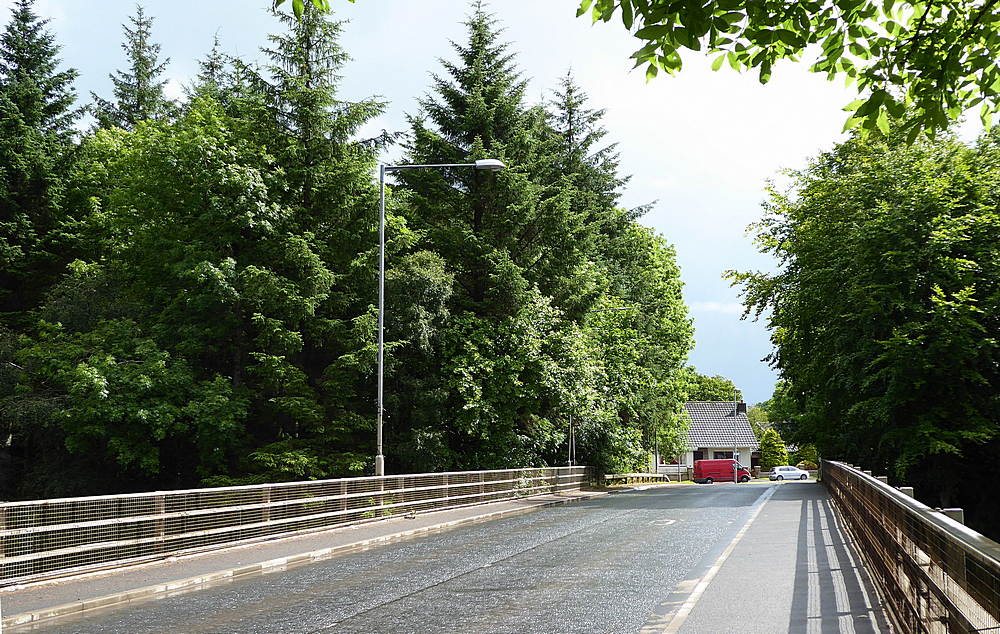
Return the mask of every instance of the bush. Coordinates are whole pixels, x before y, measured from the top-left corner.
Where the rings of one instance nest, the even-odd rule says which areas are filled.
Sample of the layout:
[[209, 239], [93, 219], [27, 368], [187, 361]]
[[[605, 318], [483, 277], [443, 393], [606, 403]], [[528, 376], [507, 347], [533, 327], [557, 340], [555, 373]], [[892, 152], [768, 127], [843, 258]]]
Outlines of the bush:
[[760, 443], [761, 461], [761, 468], [767, 471], [771, 470], [775, 466], [784, 465], [788, 464], [788, 455], [783, 441], [777, 431], [772, 428], [765, 431]]

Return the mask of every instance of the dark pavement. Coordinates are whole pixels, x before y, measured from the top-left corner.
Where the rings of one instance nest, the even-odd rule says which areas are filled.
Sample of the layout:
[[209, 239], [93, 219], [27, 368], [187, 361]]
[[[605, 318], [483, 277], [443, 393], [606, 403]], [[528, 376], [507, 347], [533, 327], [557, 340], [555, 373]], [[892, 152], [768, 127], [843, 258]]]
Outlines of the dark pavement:
[[[761, 507], [773, 486], [759, 484], [661, 487], [612, 495], [489, 521], [455, 527], [273, 573], [244, 577], [212, 586], [39, 625], [37, 631], [113, 633], [390, 632], [602, 632], [673, 631], [691, 632], [840, 631], [810, 626], [811, 604], [836, 610], [840, 600], [811, 595], [810, 565], [832, 562], [815, 557], [816, 549], [846, 552], [843, 540], [809, 537], [814, 529], [831, 536], [837, 527], [819, 509], [826, 501], [821, 487], [813, 483], [786, 483]], [[766, 585], [779, 566], [790, 579], [780, 600], [764, 602], [754, 596], [773, 596]], [[729, 556], [693, 607], [691, 589], [729, 552]], [[740, 599], [732, 601], [726, 583], [737, 578], [746, 580]], [[673, 614], [686, 595], [689, 606], [683, 623]], [[733, 549], [732, 540], [756, 512], [761, 511]], [[759, 605], [766, 606], [764, 620], [748, 628]], [[807, 547], [801, 554], [796, 546], [805, 530]], [[804, 599], [796, 593], [800, 585], [808, 588]], [[831, 623], [849, 622], [840, 614]]]

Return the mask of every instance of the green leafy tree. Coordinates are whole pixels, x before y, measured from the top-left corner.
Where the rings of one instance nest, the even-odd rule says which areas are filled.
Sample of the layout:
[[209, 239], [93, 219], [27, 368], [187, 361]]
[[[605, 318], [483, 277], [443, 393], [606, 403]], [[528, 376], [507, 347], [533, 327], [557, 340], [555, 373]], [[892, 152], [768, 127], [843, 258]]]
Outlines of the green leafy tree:
[[74, 125], [79, 116], [72, 84], [77, 74], [75, 70], [59, 70], [59, 48], [52, 33], [46, 30], [47, 21], [38, 19], [31, 0], [19, 0], [12, 8], [10, 20], [0, 38], [0, 324], [20, 329], [28, 324], [28, 312], [38, 307], [46, 290], [54, 283], [75, 251], [77, 234], [72, 217], [65, 207], [65, 179], [72, 162]]
[[838, 0], [834, 2], [743, 2], [677, 3], [664, 0], [582, 0], [577, 15], [590, 14], [594, 21], [611, 21], [616, 14], [643, 44], [632, 56], [638, 66], [646, 65], [647, 79], [663, 71], [673, 74], [682, 68], [682, 50], [701, 51], [714, 57], [713, 70], [728, 65], [738, 71], [757, 69], [761, 83], [767, 83], [778, 60], [797, 60], [813, 47], [820, 51], [818, 60], [809, 68], [830, 78], [841, 77], [856, 85], [862, 97], [846, 107], [852, 114], [844, 127], [889, 133], [891, 118], [903, 119], [902, 133], [912, 142], [922, 130], [941, 131], [970, 108], [980, 106], [983, 119], [987, 124], [1000, 105], [998, 53], [1000, 49], [1000, 5], [991, 1], [933, 2], [858, 0]]
[[758, 441], [761, 439], [766, 430], [772, 427], [769, 417], [769, 411], [770, 401], [766, 401], [749, 407], [747, 411], [747, 417]]
[[[306, 11], [306, 0], [292, 0], [292, 4], [293, 12], [296, 17], [301, 19]], [[329, 0], [311, 0], [313, 6], [316, 10], [323, 11], [330, 11], [330, 5]], [[273, 0], [273, 8], [276, 9], [286, 1], [284, 0]], [[347, 0], [353, 2], [356, 0]]]
[[[671, 378], [690, 347], [690, 333], [672, 250], [660, 238], [634, 224], [634, 214], [616, 208], [620, 179], [613, 147], [601, 148], [600, 110], [590, 110], [580, 89], [567, 77], [546, 109], [524, 105], [524, 86], [507, 45], [500, 41], [494, 19], [477, 3], [468, 22], [468, 43], [455, 46], [458, 62], [445, 62], [446, 76], [434, 77], [434, 93], [422, 101], [423, 113], [411, 119], [408, 163], [466, 163], [478, 158], [498, 157], [509, 167], [496, 175], [459, 170], [401, 172], [404, 203], [399, 209], [418, 240], [413, 247], [435, 249], [454, 278], [454, 291], [448, 299], [436, 344], [420, 354], [398, 352], [388, 364], [393, 370], [388, 409], [399, 414], [400, 451], [417, 447], [425, 468], [512, 466], [562, 461], [570, 416], [579, 430], [580, 457], [601, 468], [641, 465], [654, 441], [678, 401]], [[591, 313], [595, 308], [643, 302], [640, 314]]]
[[684, 378], [686, 382], [686, 401], [707, 401], [711, 402], [728, 401], [737, 401], [742, 399], [742, 394], [735, 385], [733, 381], [720, 375], [708, 376], [699, 374], [694, 368], [689, 367], [685, 369]]
[[890, 143], [853, 139], [822, 155], [795, 175], [795, 186], [786, 194], [775, 192], [762, 223], [755, 228], [759, 246], [783, 262], [777, 274], [733, 273], [732, 279], [743, 286], [748, 310], [759, 314], [767, 308], [775, 350], [771, 361], [782, 373], [781, 404], [795, 424], [795, 443], [814, 442], [822, 453], [925, 483], [944, 506], [956, 503], [986, 513], [981, 521], [998, 525], [988, 503], [959, 486], [996, 446], [1000, 403], [996, 397], [1000, 354], [995, 333], [1000, 332], [1000, 259], [995, 236], [1000, 226], [996, 190], [1000, 151], [996, 133], [992, 133], [970, 148], [951, 138], [906, 146], [897, 138]]
[[763, 435], [760, 441], [761, 469], [769, 471], [775, 466], [788, 465], [788, 456], [784, 442], [776, 430], [772, 429], [768, 429]]
[[141, 5], [137, 5], [136, 14], [128, 19], [132, 27], [123, 26], [125, 40], [121, 46], [126, 55], [128, 70], [120, 70], [110, 75], [113, 85], [113, 100], [105, 100], [92, 93], [95, 116], [100, 127], [119, 127], [131, 131], [142, 121], [159, 119], [170, 116], [176, 106], [164, 96], [163, 89], [168, 80], [161, 78], [170, 58], [159, 61], [160, 45], [152, 41], [152, 29], [153, 19], [147, 15]]
[[[253, 465], [268, 467], [260, 477], [327, 477], [365, 471], [373, 453], [374, 335], [375, 257], [378, 240], [373, 221], [378, 207], [378, 189], [371, 179], [379, 152], [392, 138], [387, 135], [356, 141], [360, 127], [383, 112], [385, 104], [373, 98], [345, 100], [338, 95], [339, 74], [348, 57], [339, 42], [343, 24], [308, 5], [300, 19], [278, 14], [284, 32], [270, 36], [264, 66], [259, 70], [237, 60], [224, 92], [231, 94], [234, 110], [245, 123], [244, 132], [257, 143], [269, 147], [283, 170], [283, 186], [271, 191], [290, 212], [283, 229], [309, 238], [311, 248], [335, 280], [315, 307], [315, 313], [300, 325], [301, 349], [283, 361], [300, 369], [313, 393], [314, 424], [299, 427], [295, 411], [282, 412], [288, 424], [252, 454]], [[414, 257], [406, 271], [413, 274], [400, 279], [405, 269], [396, 270], [394, 281], [408, 287], [439, 288], [429, 280], [439, 273], [432, 258]], [[416, 330], [432, 321], [436, 300], [427, 296], [422, 319], [410, 325]]]
[[819, 455], [815, 446], [811, 444], [807, 444], [800, 447], [793, 458], [797, 464], [807, 463], [807, 467], [802, 467], [812, 469], [817, 467], [819, 463]]
[[[602, 371], [597, 391], [603, 417], [593, 420], [594, 435], [599, 439], [604, 434], [621, 439], [631, 437], [637, 440], [609, 442], [597, 445], [614, 449], [618, 459], [612, 462], [603, 453], [595, 451], [590, 463], [599, 466], [606, 464], [615, 470], [643, 468], [646, 463], [645, 452], [659, 446], [661, 455], [670, 455], [686, 441], [686, 420], [683, 411], [686, 377], [685, 363], [693, 342], [693, 329], [681, 294], [682, 286], [673, 248], [662, 237], [632, 221], [626, 221], [625, 229], [616, 236], [607, 238], [601, 252], [602, 275], [609, 280], [607, 294], [600, 301], [619, 306], [632, 306], [632, 310], [593, 312], [583, 321], [593, 341], [592, 352]], [[619, 209], [621, 216], [632, 214]]]

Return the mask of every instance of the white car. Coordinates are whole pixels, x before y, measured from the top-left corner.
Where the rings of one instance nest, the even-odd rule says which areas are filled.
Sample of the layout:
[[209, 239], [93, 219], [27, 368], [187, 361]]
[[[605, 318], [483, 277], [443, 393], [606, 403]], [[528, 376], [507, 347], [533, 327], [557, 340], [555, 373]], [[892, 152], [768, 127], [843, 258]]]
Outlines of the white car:
[[769, 478], [771, 480], [775, 480], [779, 481], [786, 480], [807, 480], [809, 476], [808, 472], [793, 466], [777, 466], [772, 469]]

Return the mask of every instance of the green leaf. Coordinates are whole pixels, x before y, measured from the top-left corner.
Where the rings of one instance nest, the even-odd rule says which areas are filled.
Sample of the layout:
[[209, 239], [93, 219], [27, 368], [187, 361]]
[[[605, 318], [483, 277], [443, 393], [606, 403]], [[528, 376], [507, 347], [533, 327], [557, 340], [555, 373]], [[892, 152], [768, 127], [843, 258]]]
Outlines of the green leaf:
[[634, 15], [631, 0], [621, 0], [622, 20], [626, 29], [631, 30], [634, 20]]
[[854, 112], [863, 104], [868, 100], [865, 99], [856, 99], [843, 108], [844, 111]]
[[654, 63], [650, 63], [647, 67], [645, 76], [647, 82], [653, 79], [657, 76], [658, 72], [658, 67]]
[[760, 65], [759, 78], [759, 82], [762, 84], [766, 84], [770, 80], [772, 67], [770, 61], [765, 61]]
[[671, 32], [671, 27], [664, 25], [651, 25], [638, 30], [635, 34], [636, 37], [646, 40], [657, 40], [662, 38]]
[[854, 116], [852, 115], [846, 119], [845, 123], [842, 129], [842, 133], [845, 133], [855, 128], [860, 124], [863, 119], [862, 117]]
[[297, 18], [301, 18], [304, 12], [304, 0], [292, 0], [293, 12]]
[[718, 71], [721, 67], [727, 56], [728, 55], [724, 54], [719, 56], [712, 62], [711, 67], [712, 71]]
[[885, 109], [881, 109], [878, 114], [876, 121], [878, 128], [884, 135], [888, 135], [890, 131], [889, 120], [887, 112]]
[[980, 119], [983, 126], [986, 130], [992, 128], [992, 121], [994, 110], [989, 104], [985, 103], [984, 102], [980, 110]]

